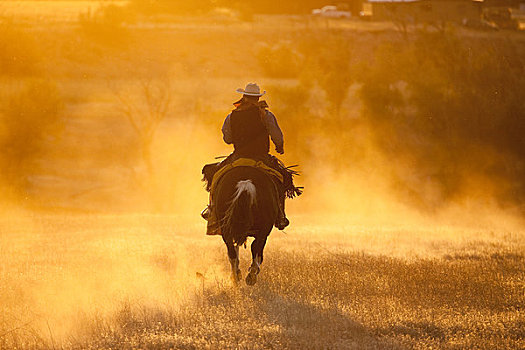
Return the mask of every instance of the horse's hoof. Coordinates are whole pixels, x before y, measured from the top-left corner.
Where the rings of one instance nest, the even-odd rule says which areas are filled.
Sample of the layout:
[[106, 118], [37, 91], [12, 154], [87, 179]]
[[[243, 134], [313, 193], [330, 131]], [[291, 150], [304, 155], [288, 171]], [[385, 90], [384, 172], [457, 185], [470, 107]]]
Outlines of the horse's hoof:
[[242, 274], [240, 270], [235, 274], [232, 274], [231, 277], [232, 282], [236, 285], [237, 285], [239, 281], [240, 282], [242, 278]]
[[247, 285], [253, 286], [256, 282], [257, 278], [257, 274], [253, 272], [250, 271], [248, 275], [247, 275], [245, 280]]

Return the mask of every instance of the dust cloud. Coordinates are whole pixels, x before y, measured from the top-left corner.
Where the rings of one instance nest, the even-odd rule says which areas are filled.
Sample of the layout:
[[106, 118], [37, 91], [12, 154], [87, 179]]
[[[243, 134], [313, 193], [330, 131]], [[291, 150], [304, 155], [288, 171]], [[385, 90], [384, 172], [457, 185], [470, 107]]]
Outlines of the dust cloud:
[[[472, 223], [480, 217], [472, 208], [488, 207], [487, 212], [513, 212], [521, 217], [523, 157], [519, 132], [524, 127], [518, 104], [519, 91], [489, 95], [484, 83], [520, 87], [519, 58], [510, 54], [523, 48], [518, 38], [506, 46], [498, 37], [490, 37], [490, 53], [472, 58], [462, 64], [461, 51], [477, 52], [487, 45], [468, 35], [417, 32], [408, 43], [389, 31], [378, 37], [372, 32], [316, 27], [305, 21], [306, 31], [284, 21], [281, 26], [261, 31], [270, 19], [264, 19], [247, 29], [241, 21], [226, 27], [215, 17], [183, 21], [175, 16], [172, 30], [138, 16], [136, 7], [120, 2], [105, 7], [64, 7], [64, 11], [78, 10], [78, 22], [65, 19], [32, 19], [38, 34], [50, 42], [47, 46], [40, 45], [35, 36], [12, 17], [5, 18], [1, 33], [6, 43], [2, 83], [3, 105], [2, 143], [7, 151], [2, 154], [4, 191], [23, 205], [45, 210], [56, 209], [99, 212], [145, 212], [197, 214], [208, 201], [199, 181], [202, 165], [232, 151], [221, 140], [220, 127], [237, 96], [233, 89], [255, 80], [266, 89], [270, 109], [276, 113], [286, 138], [286, 164], [299, 164], [303, 175], [296, 180], [307, 188], [304, 197], [290, 203], [290, 211], [345, 215], [358, 222], [444, 218], [443, 213], [465, 209], [462, 216]], [[485, 112], [470, 106], [485, 96], [492, 99]], [[490, 74], [482, 70], [497, 65], [509, 68], [510, 73]], [[445, 69], [437, 64], [451, 48], [460, 53], [447, 58]], [[235, 53], [236, 42], [254, 42], [240, 53]], [[424, 75], [415, 72], [419, 58], [429, 69]], [[473, 90], [483, 95], [461, 109]], [[443, 90], [452, 85], [457, 89], [444, 96]], [[18, 15], [21, 6], [12, 6], [11, 11]], [[466, 78], [457, 77], [458, 64]], [[424, 56], [426, 51], [433, 51], [435, 58]], [[212, 25], [214, 32], [202, 31]]]

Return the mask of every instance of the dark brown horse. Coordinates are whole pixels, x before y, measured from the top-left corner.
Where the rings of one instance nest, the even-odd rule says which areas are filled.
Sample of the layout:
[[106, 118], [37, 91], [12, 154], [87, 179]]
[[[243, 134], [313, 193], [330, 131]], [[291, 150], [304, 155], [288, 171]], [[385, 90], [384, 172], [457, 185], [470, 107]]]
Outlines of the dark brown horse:
[[279, 201], [279, 189], [270, 176], [262, 171], [251, 167], [235, 167], [224, 174], [217, 185], [215, 196], [217, 215], [220, 223], [222, 236], [227, 248], [232, 270], [232, 279], [237, 283], [242, 277], [239, 267], [239, 246], [245, 243], [248, 236], [255, 238], [251, 245], [252, 263], [246, 277], [246, 284], [251, 285], [255, 284], [263, 259], [263, 250], [269, 235], [277, 218]]

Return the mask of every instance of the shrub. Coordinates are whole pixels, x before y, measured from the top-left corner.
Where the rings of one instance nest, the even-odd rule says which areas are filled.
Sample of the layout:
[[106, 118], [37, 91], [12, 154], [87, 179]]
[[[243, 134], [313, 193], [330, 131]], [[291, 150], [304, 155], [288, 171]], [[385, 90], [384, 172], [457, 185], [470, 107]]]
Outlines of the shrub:
[[34, 75], [39, 71], [40, 55], [38, 48], [37, 41], [28, 33], [11, 21], [0, 21], [0, 76], [9, 76], [13, 77]]
[[89, 11], [79, 15], [79, 24], [82, 33], [95, 42], [108, 45], [126, 45], [130, 39], [130, 32], [124, 25], [125, 23], [129, 23], [134, 21], [133, 13], [126, 8], [116, 5], [108, 5], [106, 6], [102, 6], [94, 12]]
[[21, 90], [9, 97], [0, 107], [2, 112], [0, 116], [0, 146], [2, 150], [0, 157], [0, 164], [2, 168], [1, 177], [10, 185], [17, 187], [24, 187], [28, 176], [32, 174], [37, 168], [37, 161], [42, 155], [48, 142], [60, 132], [62, 121], [60, 117], [62, 106], [61, 97], [56, 86], [52, 82], [45, 80], [32, 80], [23, 86]]
[[303, 59], [301, 55], [288, 42], [280, 42], [273, 45], [265, 45], [260, 48], [257, 53], [257, 59], [264, 72], [268, 77], [277, 78], [297, 78], [301, 69]]
[[130, 8], [146, 15], [150, 15], [162, 13], [175, 14], [201, 14], [210, 10], [214, 7], [218, 5], [217, 1], [211, 0], [195, 0], [191, 1], [181, 0], [131, 0], [129, 4]]
[[310, 92], [309, 87], [299, 84], [297, 85], [271, 85], [267, 87], [270, 92], [272, 101], [270, 108], [275, 113], [279, 123], [285, 135], [285, 139], [287, 154], [290, 152], [306, 156], [311, 153], [311, 145], [305, 142], [314, 131], [316, 127], [312, 114], [308, 107], [309, 106]]
[[[521, 102], [525, 85], [525, 65], [514, 43], [495, 38], [482, 40], [459, 38], [453, 34], [421, 32], [416, 40], [396, 47], [388, 46], [378, 51], [375, 61], [368, 68], [368, 73], [362, 77], [361, 95], [364, 105], [364, 116], [368, 119], [375, 131], [379, 145], [392, 157], [410, 159], [416, 166], [419, 180], [406, 186], [423, 188], [429, 183], [438, 187], [441, 199], [450, 199], [460, 194], [472, 178], [482, 178], [490, 182], [501, 200], [519, 200], [525, 198], [525, 168], [523, 164], [525, 157], [525, 120], [525, 105]], [[408, 174], [406, 169], [398, 169], [400, 181]], [[413, 193], [424, 203], [425, 197], [417, 190]], [[512, 189], [503, 193], [500, 189], [508, 186]]]
[[305, 59], [304, 65], [301, 70], [301, 74], [308, 74], [323, 90], [326, 94], [326, 99], [328, 103], [329, 110], [338, 120], [342, 104], [346, 100], [350, 86], [354, 83], [353, 71], [356, 60], [353, 55], [353, 50], [354, 46], [353, 39], [347, 36], [342, 31], [329, 31], [325, 33], [317, 34], [303, 35], [298, 44], [299, 50]]
[[322, 46], [318, 58], [318, 66], [322, 71], [318, 76], [318, 83], [325, 92], [328, 101], [333, 112], [338, 116], [342, 105], [348, 94], [348, 91], [353, 82], [352, 63], [352, 43], [346, 38], [336, 35], [330, 37], [328, 41]]

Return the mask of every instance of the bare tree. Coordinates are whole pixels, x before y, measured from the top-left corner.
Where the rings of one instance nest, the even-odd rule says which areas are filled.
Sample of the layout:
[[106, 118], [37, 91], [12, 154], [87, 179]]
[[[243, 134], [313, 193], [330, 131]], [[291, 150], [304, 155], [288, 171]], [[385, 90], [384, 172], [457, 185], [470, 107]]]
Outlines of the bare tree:
[[151, 152], [151, 148], [157, 128], [162, 121], [168, 115], [172, 102], [172, 97], [171, 86], [169, 78], [159, 78], [155, 79], [141, 79], [135, 84], [124, 89], [111, 88], [118, 99], [120, 103], [118, 107], [121, 113], [126, 117], [139, 139], [141, 150], [142, 159], [150, 176], [153, 174], [153, 166]]
[[408, 36], [410, 28], [410, 24], [411, 25], [415, 26], [416, 24], [414, 17], [406, 14], [399, 14], [391, 13], [391, 20], [397, 30], [402, 36], [405, 40], [408, 40]]

